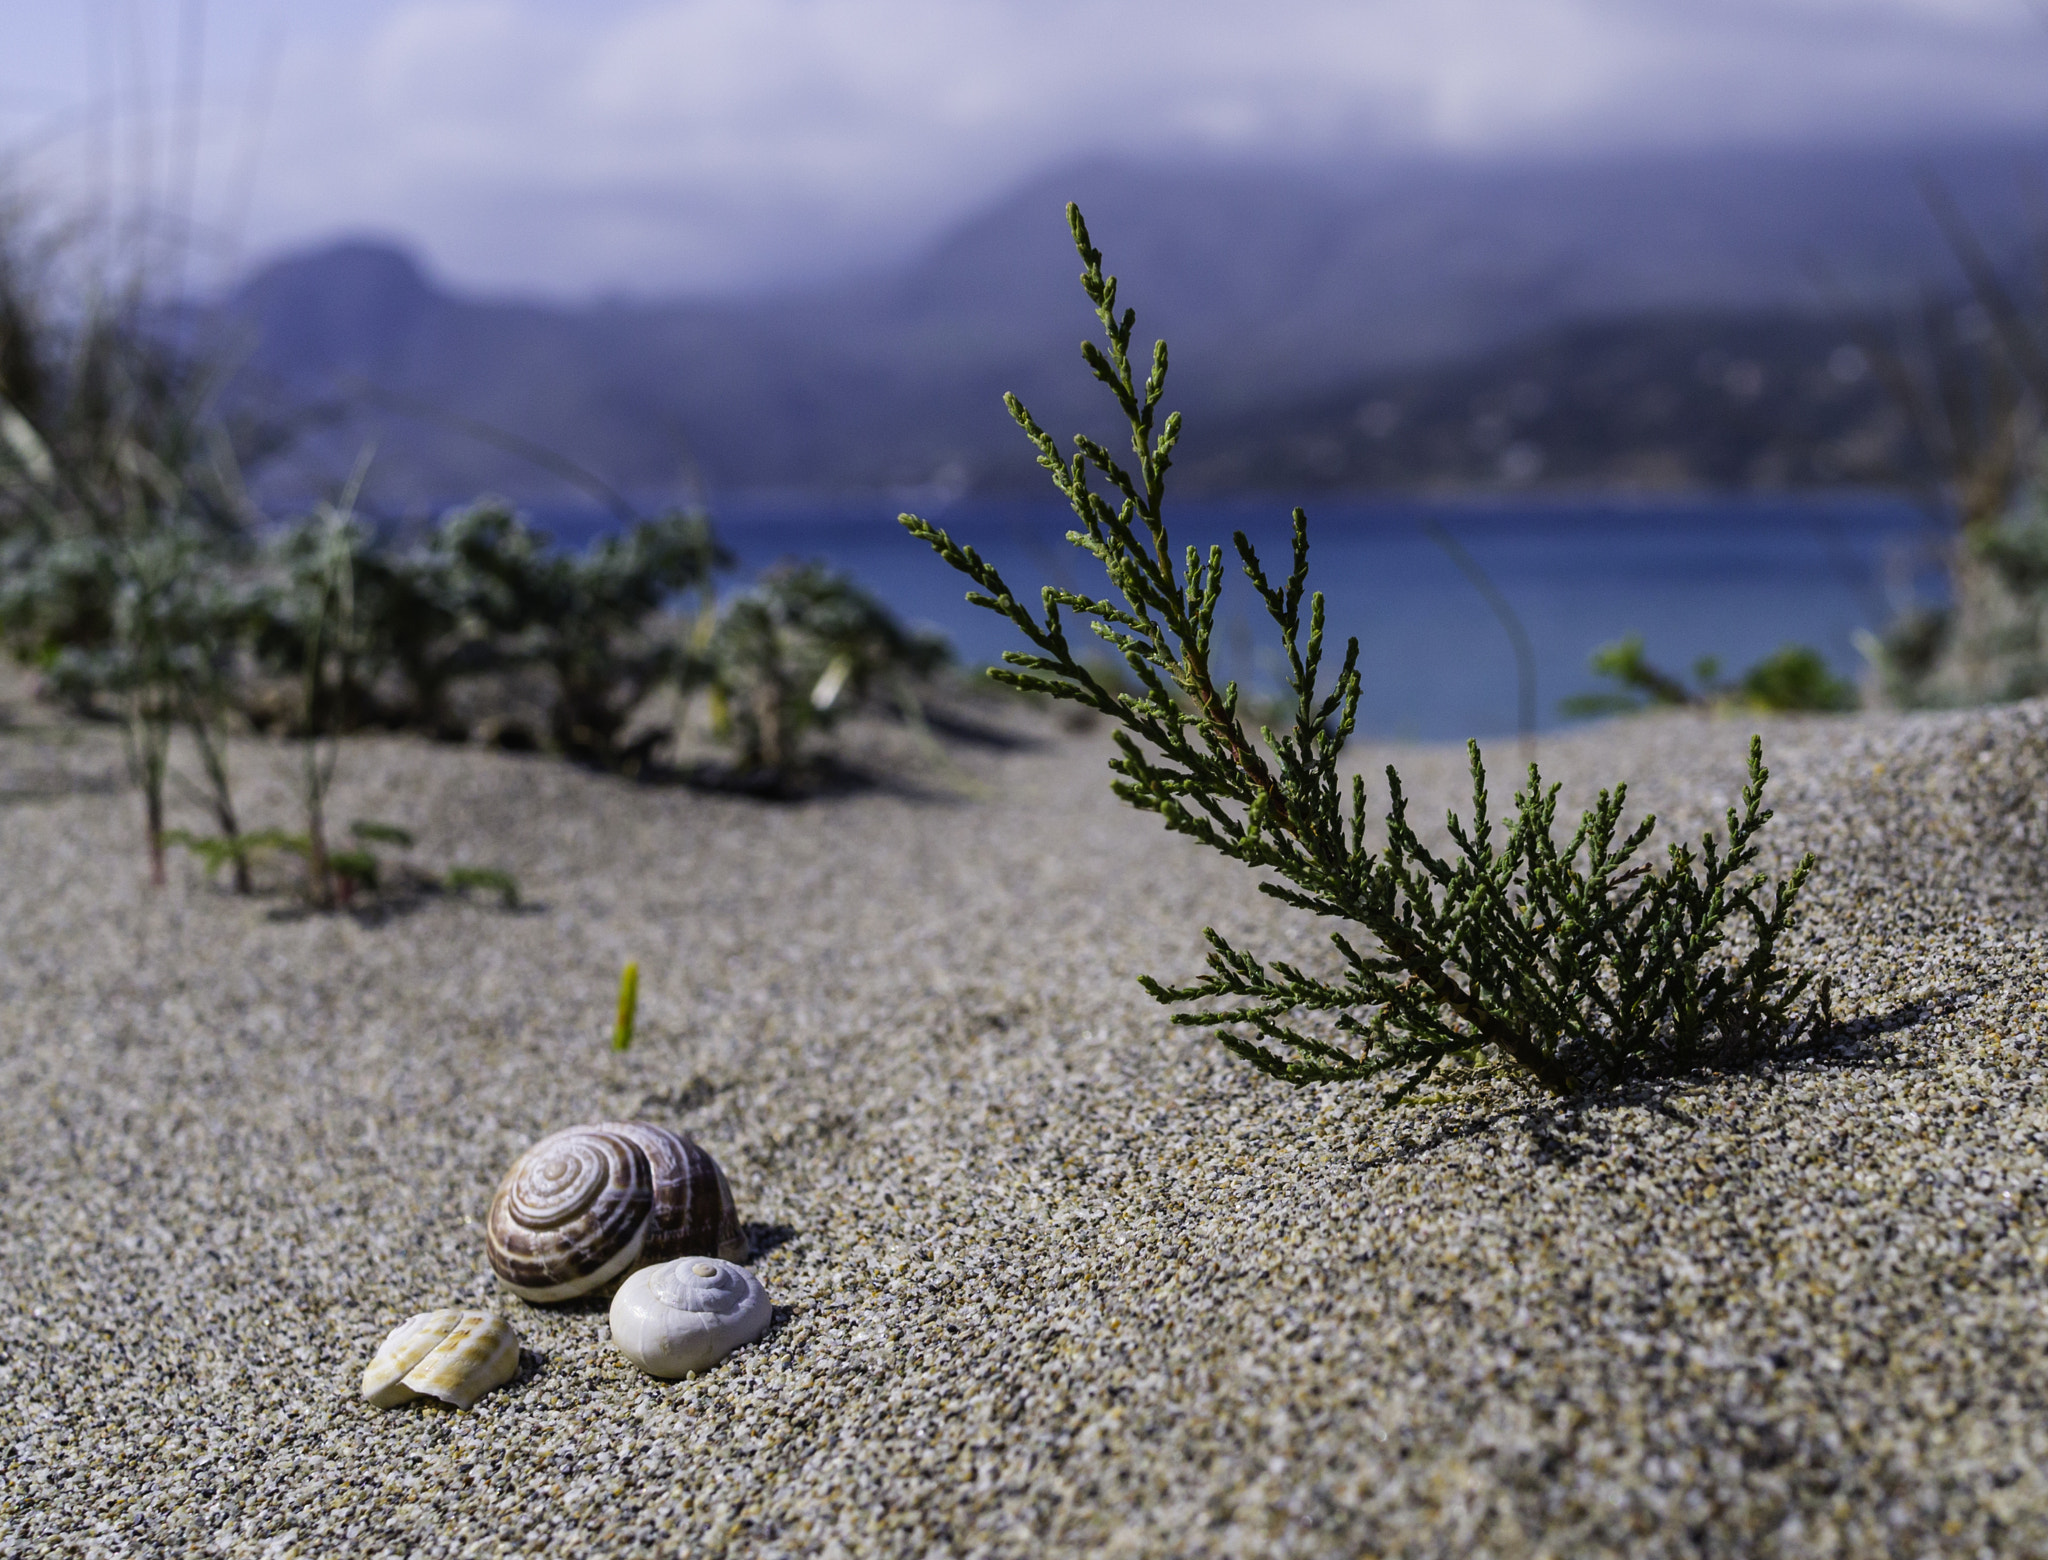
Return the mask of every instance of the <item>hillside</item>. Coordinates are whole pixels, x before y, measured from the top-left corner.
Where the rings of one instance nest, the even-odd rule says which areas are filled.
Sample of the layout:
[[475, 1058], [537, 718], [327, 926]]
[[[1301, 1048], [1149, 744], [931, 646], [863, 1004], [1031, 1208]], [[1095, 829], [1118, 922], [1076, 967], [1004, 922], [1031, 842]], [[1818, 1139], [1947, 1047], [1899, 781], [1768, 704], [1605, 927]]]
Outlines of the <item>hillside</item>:
[[[226, 300], [220, 316], [244, 363], [239, 393], [272, 408], [320, 409], [320, 425], [268, 479], [278, 499], [330, 483], [367, 439], [380, 449], [374, 493], [387, 506], [426, 506], [487, 487], [540, 503], [567, 491], [492, 429], [544, 446], [648, 501], [708, 489], [1006, 485], [1029, 473], [1029, 457], [1001, 409], [1001, 392], [1016, 389], [1055, 427], [1071, 424], [1095, 403], [1071, 352], [1087, 323], [1058, 210], [1079, 197], [1148, 334], [1165, 333], [1176, 347], [1173, 401], [1238, 452], [1211, 463], [1216, 484], [1322, 469], [1274, 446], [1251, 450], [1280, 407], [1358, 406], [1441, 373], [1493, 375], [1490, 356], [1515, 343], [1559, 418], [1580, 402], [1551, 384], [1613, 377], [1616, 339], [1643, 328], [1651, 358], [1680, 349], [1674, 336], [1725, 327], [1746, 339], [1727, 356], [1826, 362], [1842, 339], [1815, 311], [1827, 298], [1877, 300], [1948, 267], [1914, 180], [1932, 168], [2000, 241], [2014, 234], [2031, 146], [2002, 143], [1954, 147], [1717, 152], [1566, 164], [1414, 163], [1363, 170], [1099, 165], [1070, 169], [1013, 192], [906, 268], [800, 294], [717, 299], [554, 301], [471, 298], [445, 288], [399, 249], [360, 240], [273, 262]], [[1462, 478], [1471, 462], [1401, 433], [1337, 477], [1364, 482]], [[1555, 472], [1670, 462], [1622, 448], [1566, 455], [1570, 442], [1631, 436], [1625, 421], [1595, 419], [1569, 436], [1551, 435]], [[1685, 463], [1686, 480], [1820, 468], [1812, 451], [1773, 454], [1768, 445]]]
[[1906, 420], [1879, 383], [1853, 331], [1839, 321], [1787, 311], [1648, 313], [1562, 325], [1453, 363], [1371, 374], [1195, 432], [1193, 453], [1180, 463], [1184, 486], [1206, 492], [1555, 487], [1661, 491], [1760, 489], [1892, 482], [1925, 474]]

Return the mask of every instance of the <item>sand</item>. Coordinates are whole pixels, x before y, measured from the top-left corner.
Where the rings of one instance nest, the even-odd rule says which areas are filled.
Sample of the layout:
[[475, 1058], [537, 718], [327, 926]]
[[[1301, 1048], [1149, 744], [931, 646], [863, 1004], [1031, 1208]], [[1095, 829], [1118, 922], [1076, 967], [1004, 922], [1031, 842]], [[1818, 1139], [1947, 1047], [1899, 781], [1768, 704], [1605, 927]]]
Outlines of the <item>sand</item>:
[[[347, 746], [337, 811], [414, 828], [421, 862], [505, 865], [520, 878], [526, 909], [426, 897], [365, 916], [299, 914], [278, 894], [238, 900], [179, 860], [166, 890], [148, 888], [113, 737], [70, 726], [0, 733], [0, 1554], [1385, 1555], [2012, 1555], [2048, 1552], [2042, 883], [2048, 708], [1767, 723], [1780, 860], [1810, 844], [1825, 858], [1795, 955], [1833, 972], [1844, 1029], [1830, 1046], [1757, 1069], [1559, 1105], [1495, 1086], [1456, 1101], [1385, 1111], [1363, 1086], [1285, 1087], [1168, 1020], [1134, 978], [1195, 972], [1206, 922], [1266, 952], [1321, 958], [1318, 930], [1107, 793], [1105, 735], [998, 708], [1011, 745], [952, 743], [944, 766], [885, 732], [867, 754], [884, 783], [788, 805], [599, 778], [544, 759], [381, 739]], [[687, 1129], [725, 1165], [778, 1316], [771, 1332], [706, 1375], [670, 1384], [640, 1376], [609, 1344], [602, 1302], [533, 1308], [495, 1288], [480, 1229], [492, 1187], [522, 1147], [557, 1126], [618, 1115]], [[1622, 722], [1542, 745], [1571, 802], [1615, 777], [1689, 834], [1735, 796], [1750, 722], [1680, 717]], [[417, 1310], [494, 1307], [524, 1335], [521, 1374], [470, 1410], [363, 1405], [357, 1378], [386, 1330]], [[1456, 799], [1461, 752], [1367, 747], [1360, 762], [1399, 760], [1422, 817]], [[253, 823], [288, 822], [284, 755], [255, 743], [237, 753]], [[624, 1057], [608, 1050], [614, 982], [629, 957], [642, 966], [639, 1040]]]

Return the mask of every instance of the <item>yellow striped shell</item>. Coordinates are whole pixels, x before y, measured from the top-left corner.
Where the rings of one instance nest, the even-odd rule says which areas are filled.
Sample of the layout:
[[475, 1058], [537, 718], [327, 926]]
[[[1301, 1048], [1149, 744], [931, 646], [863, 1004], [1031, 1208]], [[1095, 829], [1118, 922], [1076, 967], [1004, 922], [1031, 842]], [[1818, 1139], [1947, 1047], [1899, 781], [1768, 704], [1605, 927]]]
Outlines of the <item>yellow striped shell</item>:
[[516, 1294], [529, 1301], [550, 1302], [601, 1291], [638, 1267], [691, 1254], [736, 1259], [747, 1254], [726, 1178], [710, 1155], [685, 1135], [645, 1123], [607, 1122], [568, 1128], [539, 1141], [516, 1161], [497, 1191], [487, 1218], [487, 1253], [494, 1272]]
[[362, 1376], [362, 1396], [376, 1407], [390, 1408], [424, 1395], [466, 1410], [489, 1389], [509, 1381], [518, 1369], [520, 1341], [516, 1332], [505, 1320], [480, 1311], [444, 1309], [415, 1316], [402, 1324], [386, 1338]]

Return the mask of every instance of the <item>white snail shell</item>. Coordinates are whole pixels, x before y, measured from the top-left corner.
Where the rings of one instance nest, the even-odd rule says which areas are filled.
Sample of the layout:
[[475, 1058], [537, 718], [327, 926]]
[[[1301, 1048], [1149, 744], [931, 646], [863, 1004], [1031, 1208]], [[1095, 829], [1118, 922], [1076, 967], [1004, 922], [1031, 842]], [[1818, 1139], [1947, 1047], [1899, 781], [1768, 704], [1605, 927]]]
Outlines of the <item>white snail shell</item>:
[[424, 1394], [465, 1410], [487, 1391], [510, 1380], [518, 1368], [520, 1341], [516, 1331], [505, 1320], [480, 1311], [445, 1309], [416, 1315], [396, 1328], [380, 1346], [362, 1377], [362, 1396], [377, 1408], [392, 1408]]
[[773, 1307], [760, 1281], [751, 1271], [732, 1262], [696, 1256], [640, 1269], [625, 1280], [611, 1304], [610, 1323], [614, 1341], [629, 1360], [655, 1377], [673, 1378], [710, 1367], [737, 1348], [758, 1338], [772, 1321]]
[[637, 1267], [692, 1254], [736, 1260], [748, 1254], [725, 1177], [711, 1156], [687, 1136], [643, 1122], [606, 1122], [568, 1128], [541, 1140], [519, 1157], [498, 1189], [487, 1219], [487, 1251], [492, 1268], [514, 1293], [532, 1302], [558, 1301], [599, 1291]]

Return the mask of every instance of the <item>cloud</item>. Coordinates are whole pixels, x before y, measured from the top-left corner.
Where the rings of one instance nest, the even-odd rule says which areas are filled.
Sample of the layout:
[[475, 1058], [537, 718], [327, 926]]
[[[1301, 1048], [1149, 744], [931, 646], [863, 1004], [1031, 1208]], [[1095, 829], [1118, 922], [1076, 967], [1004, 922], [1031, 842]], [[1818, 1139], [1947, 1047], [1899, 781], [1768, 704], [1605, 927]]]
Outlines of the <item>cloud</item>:
[[414, 234], [443, 268], [471, 283], [556, 290], [729, 288], [839, 271], [892, 254], [1006, 185], [1062, 159], [1092, 154], [1353, 157], [1422, 146], [1477, 154], [2042, 123], [2048, 108], [2048, 33], [2026, 0], [1260, 0], [578, 0], [239, 0], [226, 0], [227, 31], [265, 13], [292, 26], [270, 124], [255, 234], [269, 245], [352, 225]]

